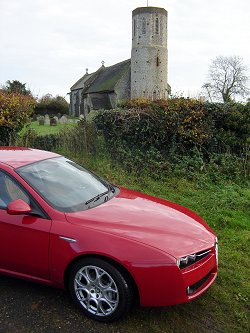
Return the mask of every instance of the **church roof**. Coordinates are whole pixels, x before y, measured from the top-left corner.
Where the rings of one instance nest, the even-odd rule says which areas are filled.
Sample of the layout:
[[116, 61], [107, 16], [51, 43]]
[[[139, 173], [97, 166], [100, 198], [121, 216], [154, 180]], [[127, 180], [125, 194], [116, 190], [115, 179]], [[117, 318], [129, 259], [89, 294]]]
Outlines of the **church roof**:
[[92, 93], [103, 92], [114, 91], [115, 87], [118, 82], [122, 77], [129, 69], [130, 68], [131, 60], [129, 59], [122, 62], [116, 64], [112, 66], [106, 67], [102, 66], [85, 81], [84, 86], [83, 93], [87, 93], [85, 94]]
[[84, 88], [85, 84], [85, 82], [93, 75], [91, 74], [87, 74], [87, 73], [77, 81], [70, 89], [72, 92], [72, 90], [76, 90]]

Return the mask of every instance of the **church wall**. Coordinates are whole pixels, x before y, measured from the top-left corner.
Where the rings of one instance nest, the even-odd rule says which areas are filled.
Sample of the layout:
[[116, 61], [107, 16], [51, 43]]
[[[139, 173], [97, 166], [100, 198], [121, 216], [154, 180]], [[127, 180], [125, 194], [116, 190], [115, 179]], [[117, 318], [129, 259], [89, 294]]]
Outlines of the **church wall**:
[[127, 71], [117, 83], [115, 87], [115, 91], [117, 98], [117, 102], [116, 104], [122, 101], [128, 100], [130, 99], [131, 89], [131, 83], [130, 85], [131, 79], [131, 70], [130, 65]]
[[87, 95], [82, 96], [81, 113], [82, 114], [86, 117], [88, 114], [93, 108], [91, 98], [89, 94]]
[[103, 92], [99, 93], [93, 93], [89, 94], [89, 96], [91, 99], [92, 108], [95, 110], [104, 109], [111, 109], [112, 107], [111, 103], [110, 102], [109, 93], [107, 92]]
[[117, 95], [114, 91], [113, 93], [109, 93], [109, 98], [111, 106], [111, 108], [114, 108], [112, 109], [116, 108], [118, 99], [117, 100]]
[[69, 115], [74, 116], [73, 103], [73, 95], [71, 91], [70, 93], [70, 98], [69, 111]]
[[70, 115], [77, 117], [80, 115], [81, 111], [81, 93], [82, 89], [77, 90], [71, 91], [70, 98]]
[[167, 98], [167, 90], [168, 86], [167, 81], [168, 71], [167, 73], [168, 62], [167, 39], [167, 12], [165, 9], [152, 7], [142, 7], [133, 11], [132, 20], [132, 41], [131, 64], [131, 99], [143, 97], [151, 99]]

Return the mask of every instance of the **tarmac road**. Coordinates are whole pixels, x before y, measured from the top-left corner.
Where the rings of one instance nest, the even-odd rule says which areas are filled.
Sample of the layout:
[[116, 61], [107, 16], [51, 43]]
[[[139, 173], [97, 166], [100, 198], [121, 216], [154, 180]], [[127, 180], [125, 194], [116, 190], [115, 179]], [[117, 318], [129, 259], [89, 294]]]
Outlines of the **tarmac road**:
[[69, 295], [66, 291], [57, 289], [17, 279], [0, 276], [0, 333], [77, 333], [104, 333], [117, 332], [111, 324], [107, 324], [99, 323], [89, 319], [82, 315], [80, 310], [72, 303]]
[[[130, 312], [128, 316], [115, 323], [109, 324], [100, 323], [87, 318], [81, 312], [74, 304], [69, 295], [66, 291], [37, 284], [26, 281], [3, 276], [0, 276], [0, 333], [130, 333], [134, 332], [147, 333], [191, 333], [226, 333], [223, 328], [224, 326], [223, 321], [218, 327], [210, 316], [204, 311], [204, 307], [190, 304], [186, 304], [166, 309], [162, 308], [137, 308]], [[239, 332], [232, 329], [230, 332]]]

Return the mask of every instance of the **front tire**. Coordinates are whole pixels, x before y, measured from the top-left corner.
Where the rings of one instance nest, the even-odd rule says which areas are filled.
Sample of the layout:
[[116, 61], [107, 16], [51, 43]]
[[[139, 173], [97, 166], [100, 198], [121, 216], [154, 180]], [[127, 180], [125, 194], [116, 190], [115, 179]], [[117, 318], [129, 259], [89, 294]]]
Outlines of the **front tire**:
[[93, 319], [104, 322], [109, 322], [117, 320], [127, 312], [131, 307], [133, 295], [132, 294], [132, 287], [128, 278], [123, 274], [113, 265], [102, 259], [96, 258], [83, 258], [74, 264], [70, 273], [69, 282], [69, 287], [70, 293], [75, 303], [80, 307], [84, 314]]

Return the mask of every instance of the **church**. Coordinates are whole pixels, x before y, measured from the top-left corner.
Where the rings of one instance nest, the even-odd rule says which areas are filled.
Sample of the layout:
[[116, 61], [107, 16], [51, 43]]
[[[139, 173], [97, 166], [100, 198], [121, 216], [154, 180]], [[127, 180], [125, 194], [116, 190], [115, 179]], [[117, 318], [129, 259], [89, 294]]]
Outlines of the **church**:
[[74, 116], [87, 115], [91, 110], [106, 109], [110, 109], [114, 108], [121, 102], [132, 99], [143, 98], [154, 100], [164, 98], [168, 98], [170, 91], [170, 87], [168, 83], [168, 51], [167, 46], [168, 24], [168, 13], [164, 8], [152, 7], [139, 7], [132, 11], [132, 45], [131, 58], [105, 68], [105, 63], [102, 61], [101, 67], [94, 73], [88, 73], [87, 69], [85, 75], [78, 80], [70, 89], [70, 115]]

